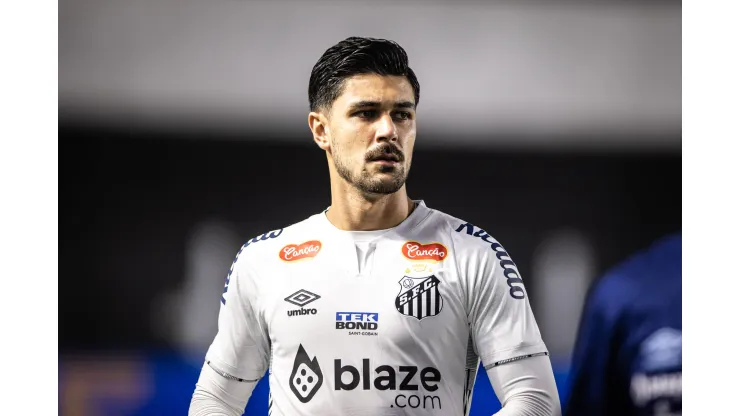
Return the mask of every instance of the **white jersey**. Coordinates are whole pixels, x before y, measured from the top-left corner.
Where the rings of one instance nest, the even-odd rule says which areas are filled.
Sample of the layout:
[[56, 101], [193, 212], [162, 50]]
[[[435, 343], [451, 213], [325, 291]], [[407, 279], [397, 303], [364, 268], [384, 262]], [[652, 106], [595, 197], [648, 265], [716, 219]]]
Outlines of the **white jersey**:
[[427, 207], [422, 200], [406, 220], [392, 229], [368, 232], [341, 231], [332, 225], [323, 212], [291, 226], [253, 238], [241, 248], [226, 281], [219, 318], [219, 331], [205, 358], [219, 372], [244, 380], [259, 380], [269, 368], [270, 415], [274, 416], [331, 415], [467, 415], [470, 406], [473, 385], [480, 360], [487, 368], [518, 359], [547, 353], [516, 266], [502, 246], [482, 229]]

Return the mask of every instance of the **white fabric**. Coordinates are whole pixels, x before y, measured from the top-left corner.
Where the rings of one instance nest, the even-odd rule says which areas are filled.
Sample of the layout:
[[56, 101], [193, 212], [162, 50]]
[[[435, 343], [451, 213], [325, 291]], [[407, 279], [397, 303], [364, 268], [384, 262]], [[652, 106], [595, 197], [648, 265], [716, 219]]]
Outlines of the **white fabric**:
[[[492, 367], [486, 371], [493, 389], [503, 406], [494, 416], [561, 416], [561, 407], [549, 356], [537, 356]], [[256, 383], [246, 383], [229, 380], [219, 375], [205, 364], [195, 391], [188, 416], [241, 416]]]
[[347, 233], [352, 239], [354, 241], [357, 253], [358, 263], [358, 275], [365, 275], [370, 272], [368, 265], [372, 264], [375, 248], [373, 241], [388, 232], [390, 230], [379, 230], [375, 231], [352, 231]]
[[243, 247], [233, 265], [219, 317], [219, 331], [205, 357], [234, 377], [256, 381], [270, 368], [271, 415], [431, 415], [467, 414], [476, 371], [481, 360], [486, 366], [524, 355], [546, 352], [518, 271], [507, 253], [490, 235], [470, 224], [430, 208], [422, 202], [402, 224], [367, 240], [367, 252], [357, 245], [356, 234], [336, 229], [322, 212], [289, 227], [254, 238]]
[[207, 364], [204, 364], [191, 401], [188, 416], [242, 416], [249, 398], [257, 382], [247, 382], [228, 379], [219, 374]]
[[549, 356], [536, 356], [511, 362], [490, 368], [486, 370], [493, 389], [502, 404], [502, 409], [494, 416], [561, 416], [561, 407]]

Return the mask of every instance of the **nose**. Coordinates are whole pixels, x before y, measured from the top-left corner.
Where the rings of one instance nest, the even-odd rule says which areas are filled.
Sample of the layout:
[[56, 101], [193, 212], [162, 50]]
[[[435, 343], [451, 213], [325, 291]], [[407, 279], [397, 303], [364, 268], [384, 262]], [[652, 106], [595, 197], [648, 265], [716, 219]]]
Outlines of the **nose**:
[[396, 126], [390, 114], [385, 114], [378, 119], [376, 126], [376, 131], [375, 140], [378, 142], [383, 141], [387, 141], [394, 142], [398, 140], [398, 134]]

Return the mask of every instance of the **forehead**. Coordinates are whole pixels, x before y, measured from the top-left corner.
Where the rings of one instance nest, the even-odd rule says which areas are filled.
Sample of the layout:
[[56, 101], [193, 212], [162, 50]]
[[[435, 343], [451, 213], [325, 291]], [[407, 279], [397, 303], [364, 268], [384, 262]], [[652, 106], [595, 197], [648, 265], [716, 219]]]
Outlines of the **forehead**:
[[334, 104], [335, 108], [341, 108], [346, 107], [355, 102], [362, 101], [371, 101], [390, 104], [401, 101], [407, 101], [414, 102], [414, 92], [412, 87], [408, 80], [405, 76], [384, 75], [372, 74], [354, 75], [344, 80], [340, 96], [336, 100]]

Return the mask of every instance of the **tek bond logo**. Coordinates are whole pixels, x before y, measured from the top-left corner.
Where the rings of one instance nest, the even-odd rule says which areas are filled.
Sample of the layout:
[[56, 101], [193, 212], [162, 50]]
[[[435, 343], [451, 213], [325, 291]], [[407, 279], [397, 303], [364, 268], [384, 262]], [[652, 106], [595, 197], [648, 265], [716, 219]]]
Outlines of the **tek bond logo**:
[[361, 312], [336, 312], [336, 330], [347, 330], [348, 335], [377, 336], [379, 313]]

